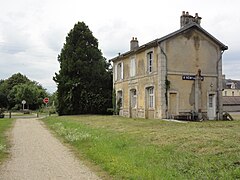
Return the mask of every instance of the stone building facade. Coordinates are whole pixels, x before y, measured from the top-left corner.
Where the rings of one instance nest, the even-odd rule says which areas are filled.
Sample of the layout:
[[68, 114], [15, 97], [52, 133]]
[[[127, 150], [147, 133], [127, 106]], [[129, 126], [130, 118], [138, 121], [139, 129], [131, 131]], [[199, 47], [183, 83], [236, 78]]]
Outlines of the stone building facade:
[[227, 79], [226, 80], [225, 75], [223, 75], [223, 88], [222, 95], [225, 96], [240, 96], [240, 82], [239, 80]]
[[240, 112], [240, 81], [238, 80], [226, 79], [224, 75], [223, 78], [223, 89], [222, 93], [223, 99], [223, 111], [228, 112]]
[[116, 102], [120, 115], [128, 117], [155, 118], [196, 119], [221, 119], [223, 110], [222, 103], [222, 53], [229, 48], [215, 38], [200, 26], [201, 19], [198, 15], [192, 16], [187, 12], [183, 12], [180, 18], [180, 29], [161, 38], [156, 39], [143, 45], [139, 46], [138, 39], [134, 37], [130, 42], [130, 50], [112, 59], [113, 65], [113, 85], [116, 92]]

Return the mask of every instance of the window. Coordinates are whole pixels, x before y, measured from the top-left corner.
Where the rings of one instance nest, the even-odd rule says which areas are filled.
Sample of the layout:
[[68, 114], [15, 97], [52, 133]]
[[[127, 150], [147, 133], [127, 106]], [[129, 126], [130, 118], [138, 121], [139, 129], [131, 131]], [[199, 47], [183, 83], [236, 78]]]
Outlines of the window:
[[123, 79], [123, 62], [118, 63], [115, 67], [115, 80], [119, 80]]
[[117, 108], [122, 108], [123, 104], [123, 95], [122, 91], [118, 91], [117, 94]]
[[137, 98], [136, 89], [132, 89], [130, 92], [130, 97], [131, 95], [130, 99], [131, 97], [131, 107], [134, 108], [135, 108], [137, 104], [136, 101], [137, 103]]
[[136, 75], [136, 62], [135, 58], [131, 58], [130, 63], [130, 77], [132, 77]]
[[148, 107], [150, 108], [154, 108], [154, 89], [155, 88], [151, 87], [147, 89], [148, 93]]
[[151, 73], [153, 70], [153, 52], [151, 51], [152, 52], [148, 52], [147, 55], [147, 69], [148, 73]]
[[209, 96], [209, 107], [213, 107], [213, 96], [215, 95], [211, 94]]
[[232, 96], [234, 96], [234, 91], [232, 91]]
[[225, 95], [226, 97], [227, 95], [227, 91], [224, 91]]

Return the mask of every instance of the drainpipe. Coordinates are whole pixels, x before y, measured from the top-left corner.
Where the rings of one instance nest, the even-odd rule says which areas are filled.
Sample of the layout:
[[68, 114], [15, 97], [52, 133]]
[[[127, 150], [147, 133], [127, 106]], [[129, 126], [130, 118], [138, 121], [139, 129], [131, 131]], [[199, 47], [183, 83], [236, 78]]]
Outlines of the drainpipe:
[[165, 90], [165, 96], [166, 100], [165, 98], [166, 102], [166, 112], [167, 120], [169, 118], [168, 111], [168, 92], [167, 81], [168, 83], [167, 74], [167, 69], [168, 71], [167, 63], [168, 59], [166, 54], [160, 44], [160, 42], [158, 42], [158, 44], [162, 54], [165, 56], [166, 62], [166, 68], [165, 83], [165, 87], [166, 85]]
[[220, 103], [220, 95], [221, 97], [220, 93], [222, 93], [222, 88], [220, 88], [221, 84], [219, 83], [221, 82], [219, 78], [221, 78], [223, 77], [220, 77], [219, 66], [220, 63], [222, 59], [222, 56], [224, 52], [224, 50], [222, 50], [219, 58], [217, 62], [217, 68], [216, 66], [217, 72], [217, 77], [218, 75], [217, 80], [217, 109], [218, 111], [217, 118], [219, 121], [222, 117], [222, 110], [220, 111], [221, 106]]

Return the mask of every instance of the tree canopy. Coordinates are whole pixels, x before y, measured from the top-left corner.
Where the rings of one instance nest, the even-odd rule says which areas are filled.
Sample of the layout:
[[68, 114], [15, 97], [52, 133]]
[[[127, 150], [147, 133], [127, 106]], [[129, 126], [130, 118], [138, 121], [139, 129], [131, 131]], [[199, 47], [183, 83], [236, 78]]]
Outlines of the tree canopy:
[[111, 107], [112, 81], [112, 74], [109, 63], [107, 63], [101, 52], [98, 48], [98, 40], [94, 37], [92, 33], [88, 27], [84, 22], [78, 22], [70, 32], [66, 38], [66, 41], [64, 45], [58, 58], [60, 65], [60, 69], [59, 73], [55, 73], [54, 81], [57, 83], [57, 93], [58, 103], [57, 110], [60, 115], [69, 114], [102, 113], [106, 113], [107, 108]]
[[9, 78], [5, 80], [1, 80], [0, 83], [0, 108], [14, 109], [18, 109], [21, 108], [21, 103], [23, 99], [27, 102], [27, 106], [31, 109], [38, 109], [42, 104], [42, 99], [47, 96], [47, 92], [46, 91], [40, 84], [35, 81], [32, 81], [25, 76], [20, 73], [18, 73], [13, 75]]

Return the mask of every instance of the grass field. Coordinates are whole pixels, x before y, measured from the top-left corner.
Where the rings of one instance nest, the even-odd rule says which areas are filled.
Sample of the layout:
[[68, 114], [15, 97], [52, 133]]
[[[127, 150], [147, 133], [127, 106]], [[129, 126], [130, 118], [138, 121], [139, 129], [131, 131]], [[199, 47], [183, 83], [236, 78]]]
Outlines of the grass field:
[[70, 144], [79, 154], [99, 166], [102, 170], [107, 172], [113, 179], [240, 179], [240, 121], [217, 121], [195, 122], [185, 123], [169, 122], [158, 120], [132, 119], [115, 116], [64, 116], [60, 117], [49, 117], [43, 120], [49, 127], [66, 142]]
[[6, 137], [6, 131], [10, 128], [11, 128], [12, 125], [14, 120], [12, 119], [2, 118], [4, 119], [0, 119], [0, 164], [7, 155], [7, 150], [9, 146], [9, 143]]

